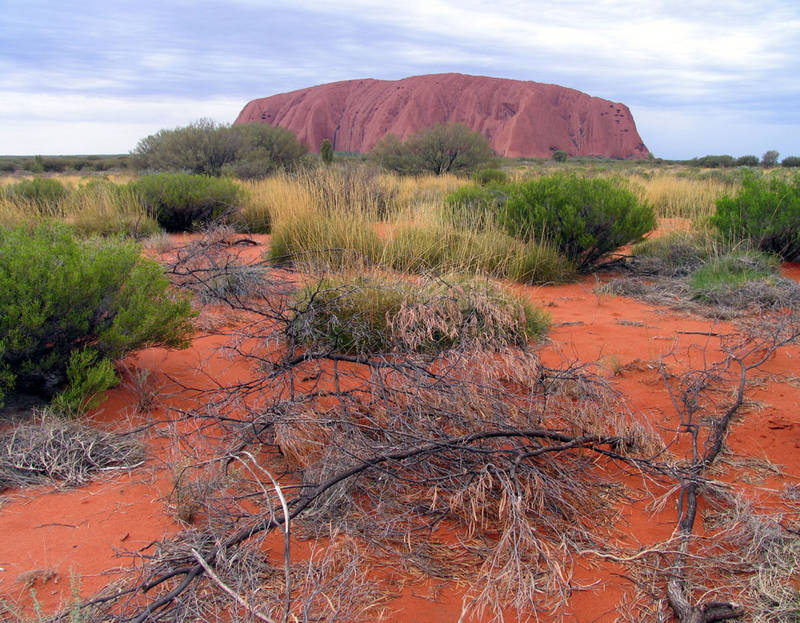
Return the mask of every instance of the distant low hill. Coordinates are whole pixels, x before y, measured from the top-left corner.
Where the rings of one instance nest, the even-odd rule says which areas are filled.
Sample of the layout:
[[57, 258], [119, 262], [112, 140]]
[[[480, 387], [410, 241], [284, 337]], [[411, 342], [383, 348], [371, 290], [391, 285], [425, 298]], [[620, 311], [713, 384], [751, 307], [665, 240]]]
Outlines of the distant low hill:
[[461, 123], [484, 134], [498, 153], [508, 157], [549, 157], [555, 150], [562, 150], [572, 156], [596, 156], [625, 159], [648, 158], [648, 150], [640, 138], [630, 111], [625, 105], [594, 97], [579, 91], [551, 84], [449, 73], [417, 76], [395, 81], [367, 79], [336, 82], [252, 100], [243, 109], [234, 123], [263, 122], [291, 130], [313, 151], [318, 151], [322, 140], [330, 138], [336, 151], [367, 152], [386, 134], [393, 133], [403, 138], [423, 128], [440, 123]]

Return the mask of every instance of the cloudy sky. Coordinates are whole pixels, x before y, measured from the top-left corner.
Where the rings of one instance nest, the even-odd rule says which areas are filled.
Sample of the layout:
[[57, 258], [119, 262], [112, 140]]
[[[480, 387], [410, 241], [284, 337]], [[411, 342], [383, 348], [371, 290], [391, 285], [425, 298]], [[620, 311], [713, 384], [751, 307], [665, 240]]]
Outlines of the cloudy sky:
[[181, 126], [205, 116], [229, 124], [248, 100], [332, 81], [362, 78], [395, 79], [427, 73], [457, 72], [560, 84], [629, 105], [643, 141], [657, 157], [684, 158], [707, 154], [758, 155], [775, 148], [785, 155], [800, 155], [800, 3], [796, 0], [697, 0], [685, 3], [679, 0], [491, 0], [329, 1], [207, 0], [0, 0], [0, 155], [128, 153], [141, 138], [160, 129]]

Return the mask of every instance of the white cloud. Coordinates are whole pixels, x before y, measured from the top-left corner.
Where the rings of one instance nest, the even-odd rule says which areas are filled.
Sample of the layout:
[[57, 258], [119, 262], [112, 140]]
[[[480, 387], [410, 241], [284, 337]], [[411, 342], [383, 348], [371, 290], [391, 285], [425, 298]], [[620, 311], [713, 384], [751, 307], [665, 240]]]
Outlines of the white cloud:
[[134, 148], [138, 140], [163, 128], [184, 126], [202, 117], [208, 117], [220, 122], [231, 123], [246, 102], [236, 99], [219, 98], [200, 102], [187, 98], [144, 99], [140, 98], [102, 98], [79, 95], [32, 95], [24, 93], [8, 93], [0, 101], [0, 153], [17, 155], [95, 153], [126, 153]]

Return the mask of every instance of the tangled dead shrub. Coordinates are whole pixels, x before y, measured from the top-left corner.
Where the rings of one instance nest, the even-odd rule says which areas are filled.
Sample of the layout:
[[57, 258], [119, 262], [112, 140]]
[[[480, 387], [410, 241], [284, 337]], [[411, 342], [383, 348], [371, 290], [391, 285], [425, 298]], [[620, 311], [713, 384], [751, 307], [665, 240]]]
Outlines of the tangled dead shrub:
[[86, 483], [94, 473], [110, 469], [129, 468], [141, 462], [144, 456], [142, 446], [132, 437], [95, 429], [76, 421], [62, 419], [47, 411], [42, 411], [31, 421], [0, 433], [0, 491], [12, 487], [26, 486], [50, 480], [60, 481], [69, 486], [77, 486]]

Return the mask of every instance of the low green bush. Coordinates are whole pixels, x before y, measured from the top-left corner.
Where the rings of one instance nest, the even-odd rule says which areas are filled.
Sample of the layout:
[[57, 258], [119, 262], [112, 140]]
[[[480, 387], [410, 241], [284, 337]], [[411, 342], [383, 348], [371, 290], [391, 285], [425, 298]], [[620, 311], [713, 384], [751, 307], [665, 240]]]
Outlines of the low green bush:
[[560, 173], [539, 178], [520, 184], [515, 192], [511, 194], [498, 215], [499, 221], [511, 235], [522, 239], [548, 241], [582, 271], [588, 270], [599, 258], [625, 244], [637, 241], [656, 226], [655, 214], [649, 205], [640, 202], [632, 192], [606, 178], [585, 178]]
[[716, 212], [711, 218], [711, 223], [723, 237], [733, 241], [748, 240], [757, 248], [768, 253], [774, 253], [789, 261], [800, 260], [800, 175], [795, 175], [791, 182], [776, 176], [760, 176], [749, 172], [743, 177], [741, 189], [734, 195], [726, 195], [716, 200]]
[[789, 168], [795, 168], [800, 167], [800, 157], [794, 156], [786, 156], [781, 162], [781, 166]]
[[491, 184], [504, 184], [508, 183], [508, 175], [500, 169], [488, 168], [486, 169], [482, 169], [475, 172], [471, 175], [471, 179], [481, 186], [485, 186]]
[[524, 346], [528, 340], [540, 337], [545, 333], [549, 324], [549, 316], [521, 298], [509, 295], [488, 282], [474, 280], [466, 281], [453, 277], [422, 284], [393, 280], [390, 284], [384, 276], [325, 278], [304, 288], [298, 295], [294, 325], [296, 337], [316, 352], [349, 354], [359, 356], [395, 352], [411, 352], [433, 354], [458, 347], [476, 347], [493, 350], [500, 350], [509, 346]]
[[760, 161], [758, 157], [754, 155], [745, 155], [736, 159], [735, 164], [737, 166], [743, 166], [754, 167], [758, 166]]
[[16, 390], [53, 396], [70, 382], [63, 399], [68, 405], [81, 405], [80, 386], [97, 394], [109, 380], [108, 363], [138, 348], [155, 345], [178, 347], [188, 345], [192, 314], [189, 300], [172, 294], [160, 264], [141, 256], [139, 245], [131, 241], [117, 238], [80, 240], [65, 225], [46, 222], [32, 228], [0, 229], [0, 398], [9, 391]]
[[160, 173], [142, 177], [130, 183], [130, 188], [139, 195], [144, 206], [157, 220], [160, 225], [170, 232], [190, 231], [204, 225], [221, 219], [237, 211], [244, 199], [244, 189], [229, 179], [183, 173]]
[[38, 208], [40, 212], [55, 214], [58, 208], [58, 204], [68, 195], [68, 190], [60, 181], [50, 178], [35, 178], [28, 180], [22, 180], [7, 187], [5, 191], [7, 196], [12, 200], [26, 202]]

